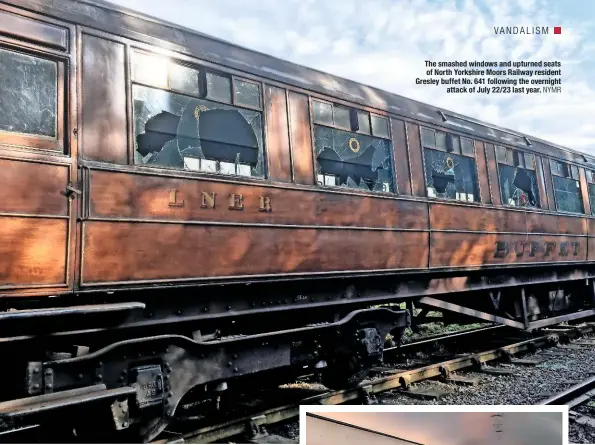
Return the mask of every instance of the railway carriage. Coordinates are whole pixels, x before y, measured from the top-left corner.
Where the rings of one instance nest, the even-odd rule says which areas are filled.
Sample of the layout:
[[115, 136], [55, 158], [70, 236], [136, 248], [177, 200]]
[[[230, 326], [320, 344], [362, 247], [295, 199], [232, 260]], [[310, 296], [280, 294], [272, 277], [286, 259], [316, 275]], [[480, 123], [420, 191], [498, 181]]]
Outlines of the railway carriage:
[[390, 332], [398, 339], [407, 326], [427, 322], [428, 309], [442, 310], [446, 321], [486, 320], [529, 330], [593, 315], [595, 243], [595, 157], [383, 91], [280, 60], [102, 2], [89, 0], [4, 0], [0, 2], [0, 372], [0, 433], [14, 437], [33, 428], [75, 429], [81, 441], [91, 412], [93, 422], [106, 421], [104, 431], [150, 441], [180, 415], [185, 402], [216, 400], [230, 391], [285, 381], [302, 372], [318, 372], [329, 388], [358, 384], [372, 365], [382, 361], [383, 342]]

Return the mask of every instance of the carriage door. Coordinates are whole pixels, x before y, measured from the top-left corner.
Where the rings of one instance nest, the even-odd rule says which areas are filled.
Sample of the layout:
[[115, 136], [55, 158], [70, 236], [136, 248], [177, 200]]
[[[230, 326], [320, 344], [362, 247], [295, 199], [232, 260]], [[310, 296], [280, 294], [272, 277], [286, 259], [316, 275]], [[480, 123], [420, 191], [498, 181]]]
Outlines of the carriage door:
[[73, 288], [74, 238], [79, 189], [77, 182], [75, 130], [69, 115], [75, 116], [74, 110], [73, 49], [74, 28], [0, 3], [0, 297], [11, 294], [58, 294]]

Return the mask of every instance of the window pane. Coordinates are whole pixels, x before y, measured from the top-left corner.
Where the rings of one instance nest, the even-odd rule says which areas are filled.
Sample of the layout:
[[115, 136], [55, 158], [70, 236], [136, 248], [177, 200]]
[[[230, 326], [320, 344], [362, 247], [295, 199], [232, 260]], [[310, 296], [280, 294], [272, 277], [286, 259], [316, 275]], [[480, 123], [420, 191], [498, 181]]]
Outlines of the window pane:
[[[227, 174], [231, 174], [229, 164], [238, 165], [236, 173], [245, 176], [264, 177], [263, 159], [262, 112], [240, 109], [232, 106], [194, 98], [139, 85], [133, 85], [134, 122], [135, 138], [135, 163], [173, 168], [199, 170]], [[195, 158], [200, 160], [200, 167], [194, 162], [187, 158]]]
[[586, 174], [586, 178], [588, 183], [593, 183], [594, 181], [594, 177], [593, 172], [589, 170], [585, 170]]
[[540, 204], [536, 173], [530, 170], [501, 164], [499, 167], [499, 180], [502, 199], [505, 205], [524, 206], [540, 208]]
[[577, 166], [573, 165], [571, 165], [571, 173], [572, 179], [579, 180], [579, 170]]
[[459, 154], [461, 153], [460, 145], [460, 141], [458, 136], [454, 135], [449, 135], [450, 141], [451, 139], [452, 149], [452, 153]]
[[236, 104], [249, 106], [251, 107], [260, 108], [261, 105], [260, 100], [260, 88], [258, 84], [243, 81], [239, 80], [234, 80], [234, 100]]
[[133, 55], [132, 78], [135, 81], [163, 88], [168, 88], [168, 69], [169, 61], [167, 58], [160, 56], [143, 54], [136, 51]]
[[324, 176], [324, 184], [329, 185], [330, 180], [326, 179], [327, 176], [334, 177], [335, 185], [370, 191], [394, 191], [393, 178], [393, 169], [391, 159], [391, 143], [387, 140], [356, 133], [315, 125], [314, 134], [318, 181], [322, 182], [320, 176]]
[[554, 160], [550, 160], [550, 167], [553, 175], [561, 175], [559, 164], [558, 162]]
[[351, 129], [351, 124], [350, 120], [349, 109], [341, 106], [333, 105], [333, 117], [334, 125], [342, 128]]
[[514, 162], [514, 154], [513, 150], [509, 149], [506, 149], [506, 164], [513, 166], [515, 165]]
[[0, 131], [5, 131], [53, 137], [57, 137], [57, 62], [42, 59], [6, 50], [0, 50]]
[[329, 125], [333, 125], [333, 106], [324, 102], [319, 102], [313, 99], [312, 104], [314, 107], [314, 122], [321, 124]]
[[425, 147], [430, 147], [434, 148], [436, 146], [436, 142], [434, 130], [429, 129], [422, 127], [421, 128], [421, 138], [422, 146]]
[[580, 191], [579, 182], [571, 179], [558, 176], [554, 176], [553, 178], [555, 198], [556, 206], [557, 210], [562, 211], [576, 213], [584, 213], [583, 205]]
[[525, 167], [528, 169], [535, 170], [535, 157], [534, 155], [529, 153], [525, 153], [524, 156], [525, 163]]
[[173, 63], [169, 65], [169, 88], [192, 95], [199, 95], [198, 70]]
[[206, 73], [207, 85], [207, 98], [218, 101], [227, 103], [231, 103], [231, 82], [229, 78], [212, 73]]
[[389, 138], [388, 119], [384, 117], [378, 116], [372, 114], [371, 116], [372, 128], [372, 132], [374, 136], [385, 138]]
[[475, 161], [473, 158], [427, 148], [424, 151], [424, 160], [426, 176], [426, 184], [428, 196], [449, 199], [456, 199], [471, 202], [477, 202], [479, 199]]
[[359, 130], [361, 133], [370, 134], [370, 126], [369, 113], [365, 112], [358, 111], [357, 114], [358, 118]]
[[436, 130], [435, 135], [436, 140], [435, 145], [436, 148], [442, 150], [446, 150], [446, 133], [438, 131], [437, 132]]
[[461, 138], [461, 146], [462, 154], [468, 156], [474, 157], [473, 141], [470, 139], [465, 138]]
[[506, 162], [506, 148], [501, 146], [496, 146], [496, 158], [498, 163], [502, 163], [505, 164]]

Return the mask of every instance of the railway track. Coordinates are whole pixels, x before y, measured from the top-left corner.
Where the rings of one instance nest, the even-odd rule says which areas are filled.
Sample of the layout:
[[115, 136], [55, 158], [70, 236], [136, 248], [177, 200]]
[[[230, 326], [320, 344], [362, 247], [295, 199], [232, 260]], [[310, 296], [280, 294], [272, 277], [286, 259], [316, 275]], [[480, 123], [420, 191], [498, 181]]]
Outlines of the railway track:
[[[575, 428], [586, 428], [588, 431], [587, 435], [593, 437], [595, 434], [595, 371], [592, 376], [576, 384], [569, 388], [542, 401], [540, 405], [567, 405], [569, 409], [569, 428], [571, 431]], [[595, 345], [595, 341], [591, 341], [590, 344]]]
[[[170, 431], [168, 437], [163, 437], [154, 443], [212, 443], [234, 436], [242, 436], [254, 443], [265, 443], [270, 440], [267, 436], [265, 427], [298, 418], [300, 405], [317, 405], [340, 404], [351, 402], [372, 403], [376, 395], [394, 389], [410, 390], [413, 383], [439, 377], [448, 382], [454, 382], [460, 379], [454, 372], [475, 368], [480, 369], [488, 363], [500, 360], [509, 361], [519, 354], [534, 352], [539, 349], [576, 339], [595, 332], [595, 323], [579, 327], [559, 328], [544, 330], [542, 334], [524, 340], [511, 342], [484, 350], [461, 355], [455, 358], [405, 370], [394, 369], [376, 370], [380, 375], [385, 371], [388, 375], [376, 377], [354, 389], [327, 392], [323, 392], [290, 402], [284, 403], [229, 420], [201, 426], [192, 430], [181, 432]], [[427, 344], [443, 341], [465, 341], [474, 336], [498, 331], [502, 332], [506, 329], [499, 326], [491, 326], [482, 328], [424, 339], [408, 345], [404, 348], [412, 351]], [[389, 355], [397, 349], [387, 348]], [[281, 443], [276, 436], [273, 443]], [[595, 379], [592, 383], [595, 389]]]

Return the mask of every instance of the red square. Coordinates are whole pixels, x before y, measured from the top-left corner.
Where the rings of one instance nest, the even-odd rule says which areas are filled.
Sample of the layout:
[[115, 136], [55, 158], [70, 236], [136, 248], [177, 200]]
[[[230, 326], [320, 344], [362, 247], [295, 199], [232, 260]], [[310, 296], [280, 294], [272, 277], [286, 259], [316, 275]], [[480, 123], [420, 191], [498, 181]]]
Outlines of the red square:
[[554, 26], [554, 34], [561, 34], [562, 28], [560, 26], [556, 26], [555, 28]]

